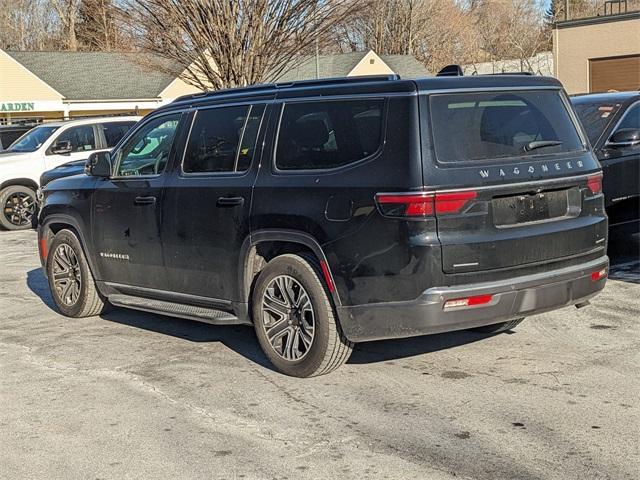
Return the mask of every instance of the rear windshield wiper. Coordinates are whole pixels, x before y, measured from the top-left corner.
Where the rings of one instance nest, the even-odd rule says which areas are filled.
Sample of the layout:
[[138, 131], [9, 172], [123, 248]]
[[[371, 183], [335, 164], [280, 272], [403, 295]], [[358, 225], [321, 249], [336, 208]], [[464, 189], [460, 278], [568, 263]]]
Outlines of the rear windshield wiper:
[[538, 141], [533, 141], [529, 143], [524, 147], [525, 151], [530, 151], [532, 150], [546, 147], [557, 146], [562, 144], [562, 141], [554, 140], [542, 140]]

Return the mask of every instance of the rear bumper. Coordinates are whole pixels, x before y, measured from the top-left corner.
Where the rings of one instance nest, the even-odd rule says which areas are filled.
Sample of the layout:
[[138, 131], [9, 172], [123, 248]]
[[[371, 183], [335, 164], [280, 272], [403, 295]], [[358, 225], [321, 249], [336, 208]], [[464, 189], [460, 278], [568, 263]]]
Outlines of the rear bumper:
[[[561, 269], [494, 282], [488, 282], [448, 287], [436, 287], [426, 290], [415, 300], [403, 302], [394, 302], [338, 307], [338, 314], [343, 331], [349, 340], [356, 342], [431, 334], [470, 328], [502, 322], [521, 317], [536, 314], [582, 302], [597, 294], [605, 285], [606, 277], [594, 282], [591, 277], [592, 273], [609, 267], [608, 257], [604, 256], [589, 262]], [[447, 300], [487, 294], [493, 295], [491, 302], [485, 305], [444, 310], [444, 305]]]

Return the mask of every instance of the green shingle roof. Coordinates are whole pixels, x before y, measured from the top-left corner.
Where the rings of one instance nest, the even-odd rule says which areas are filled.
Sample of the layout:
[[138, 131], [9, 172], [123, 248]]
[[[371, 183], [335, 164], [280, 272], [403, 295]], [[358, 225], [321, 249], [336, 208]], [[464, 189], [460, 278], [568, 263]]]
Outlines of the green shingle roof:
[[[148, 67], [153, 63], [163, 62], [165, 70], [170, 66], [167, 62], [142, 53], [98, 52], [53, 52], [7, 51], [9, 55], [58, 92], [67, 100], [131, 100], [156, 98], [177, 76]], [[345, 54], [325, 55], [319, 56], [320, 78], [344, 77], [360, 62], [367, 52], [354, 52]], [[411, 55], [380, 55], [380, 57], [392, 70], [403, 78], [412, 78], [428, 76], [428, 70]], [[283, 82], [316, 78], [316, 64], [315, 57], [311, 56], [280, 76], [276, 81]]]
[[69, 100], [92, 100], [143, 99], [156, 98], [164, 88], [175, 79], [174, 75], [153, 70], [145, 66], [150, 58], [146, 54], [134, 53], [102, 52], [51, 52], [7, 51], [9, 55]]

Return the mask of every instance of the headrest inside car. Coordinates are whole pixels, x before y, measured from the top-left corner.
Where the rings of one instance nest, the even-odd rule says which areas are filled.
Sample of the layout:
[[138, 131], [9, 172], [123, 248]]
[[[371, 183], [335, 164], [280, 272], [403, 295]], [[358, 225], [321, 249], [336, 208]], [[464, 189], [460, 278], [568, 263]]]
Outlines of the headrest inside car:
[[319, 147], [325, 144], [329, 139], [329, 132], [325, 123], [325, 122], [319, 119], [310, 119], [303, 122], [295, 123], [293, 131], [293, 140], [300, 146], [311, 148]]

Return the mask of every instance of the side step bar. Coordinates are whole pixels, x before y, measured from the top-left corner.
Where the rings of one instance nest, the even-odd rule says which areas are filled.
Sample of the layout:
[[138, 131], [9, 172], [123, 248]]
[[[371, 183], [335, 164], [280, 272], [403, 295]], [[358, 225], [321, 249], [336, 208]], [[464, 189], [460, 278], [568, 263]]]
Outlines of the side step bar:
[[213, 309], [159, 300], [145, 298], [122, 294], [114, 294], [108, 296], [109, 302], [115, 306], [122, 307], [154, 313], [168, 315], [207, 323], [215, 325], [226, 325], [251, 324], [239, 319], [231, 313]]

